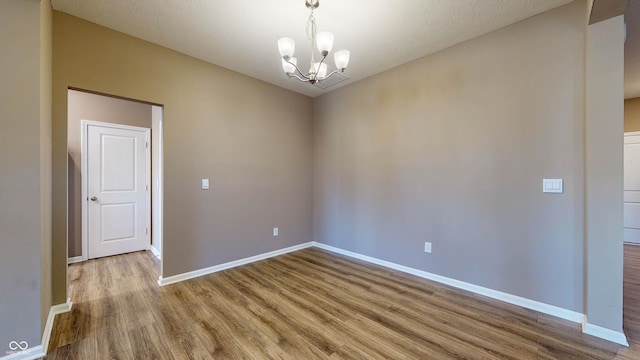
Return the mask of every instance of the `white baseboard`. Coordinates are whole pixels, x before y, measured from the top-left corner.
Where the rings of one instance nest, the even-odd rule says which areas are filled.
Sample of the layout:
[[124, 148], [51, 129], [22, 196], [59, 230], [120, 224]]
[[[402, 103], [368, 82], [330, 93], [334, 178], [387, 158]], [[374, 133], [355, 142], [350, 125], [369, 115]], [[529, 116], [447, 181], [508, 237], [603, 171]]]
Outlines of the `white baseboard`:
[[0, 360], [30, 360], [42, 358], [46, 355], [55, 317], [57, 315], [70, 311], [72, 306], [71, 299], [68, 298], [66, 303], [52, 306], [48, 315], [44, 330], [43, 329], [42, 341], [40, 345], [33, 347], [1, 357]]
[[587, 334], [629, 347], [625, 334], [588, 323], [584, 314], [552, 305], [499, 291], [409, 267], [320, 243], [316, 242], [310, 242], [250, 257], [210, 267], [164, 278], [160, 277], [158, 281], [159, 286], [164, 286], [228, 269], [299, 250], [311, 247], [315, 247], [396, 270], [460, 289], [532, 310], [576, 323], [582, 324], [583, 332]]
[[45, 356], [45, 351], [41, 345], [40, 345], [21, 351], [9, 354], [0, 358], [0, 360], [30, 360], [39, 359]]
[[56, 315], [71, 311], [72, 305], [71, 299], [69, 297], [66, 303], [55, 305], [51, 307], [47, 320], [43, 333], [41, 346], [45, 354], [47, 353], [50, 338], [55, 318]]
[[590, 323], [589, 324], [585, 317], [585, 321], [582, 327], [583, 333], [590, 335], [610, 341], [624, 346], [629, 346], [626, 335], [622, 332], [612, 330], [596, 325]]
[[487, 288], [453, 279], [397, 264], [338, 248], [321, 243], [313, 242], [313, 246], [333, 252], [389, 268], [407, 273], [430, 280], [492, 298], [501, 301], [536, 311], [573, 322], [582, 324], [582, 329], [583, 333], [597, 337], [625, 346], [629, 346], [627, 339], [624, 333], [612, 330], [588, 323], [587, 318], [584, 314], [547, 304]]
[[457, 288], [515, 305], [578, 323], [583, 323], [585, 318], [583, 314], [551, 305], [506, 293], [476, 285], [457, 280], [416, 269], [360, 254], [320, 243], [314, 242], [313, 246], [333, 252], [403, 272]]
[[83, 256], [76, 256], [74, 257], [69, 257], [68, 260], [68, 264], [71, 264], [80, 262], [85, 261], [83, 258]]
[[160, 252], [157, 248], [152, 245], [150, 246], [150, 250], [156, 258], [160, 260], [161, 258]]
[[314, 246], [312, 242], [308, 242], [290, 247], [238, 260], [210, 267], [189, 272], [172, 276], [166, 278], [160, 277], [157, 283], [161, 286], [164, 286], [190, 279], [210, 274], [235, 267], [270, 258]]

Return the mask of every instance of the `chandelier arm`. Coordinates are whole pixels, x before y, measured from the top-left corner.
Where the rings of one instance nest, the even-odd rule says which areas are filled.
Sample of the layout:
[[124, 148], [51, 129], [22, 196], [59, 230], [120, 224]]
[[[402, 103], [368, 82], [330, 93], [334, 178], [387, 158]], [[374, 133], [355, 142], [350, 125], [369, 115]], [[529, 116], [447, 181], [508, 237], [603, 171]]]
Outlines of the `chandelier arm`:
[[[306, 75], [307, 74], [302, 73], [300, 69], [297, 66], [297, 65], [292, 62], [288, 60], [284, 60], [288, 63], [294, 66], [294, 67], [299, 74], [304, 78], [308, 80], [312, 79]], [[301, 78], [294, 74], [291, 74], [299, 79]], [[288, 76], [291, 77], [291, 75]]]
[[329, 77], [330, 76], [326, 76], [321, 79], [317, 77], [320, 73], [320, 68], [322, 67], [322, 63], [324, 63], [324, 59], [328, 58], [327, 57], [327, 55], [322, 55], [322, 58], [318, 64], [318, 67], [316, 68], [312, 65], [313, 70], [314, 68], [315, 73], [311, 74], [313, 75], [312, 78], [316, 81], [321, 81]]
[[318, 72], [320, 72], [320, 67], [324, 61], [325, 58], [326, 60], [328, 53], [327, 55], [323, 55], [322, 58], [321, 60], [320, 58], [320, 63], [318, 65]]
[[305, 76], [303, 77], [301, 77], [293, 73], [287, 75], [289, 76], [287, 77], [291, 78], [295, 78], [300, 81], [303, 82], [308, 82], [311, 80]]
[[343, 72], [343, 70], [337, 69], [335, 70], [334, 70], [327, 75], [322, 79], [326, 79], [337, 73], [339, 73]]

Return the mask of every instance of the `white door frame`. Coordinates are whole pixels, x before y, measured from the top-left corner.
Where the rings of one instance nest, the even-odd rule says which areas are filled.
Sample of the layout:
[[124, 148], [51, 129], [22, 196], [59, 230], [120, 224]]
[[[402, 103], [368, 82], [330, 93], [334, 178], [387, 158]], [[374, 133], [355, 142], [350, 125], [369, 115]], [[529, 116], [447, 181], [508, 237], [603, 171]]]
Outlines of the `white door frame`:
[[150, 247], [151, 201], [150, 196], [151, 192], [149, 187], [151, 175], [151, 165], [150, 148], [149, 144], [150, 140], [150, 129], [148, 128], [87, 120], [82, 119], [81, 122], [81, 160], [82, 206], [82, 261], [88, 260], [88, 205], [87, 201], [88, 197], [88, 129], [89, 125], [127, 130], [144, 131], [146, 135], [146, 139], [145, 160], [146, 164], [145, 169], [145, 181], [147, 189], [145, 196], [145, 205], [146, 209], [145, 218], [146, 234], [145, 247], [148, 251]]
[[[152, 200], [152, 218], [158, 225], [153, 225], [151, 230], [152, 240], [151, 250], [158, 259], [162, 262], [163, 236], [163, 123], [164, 125], [163, 117], [164, 109], [162, 106], [152, 105], [152, 132], [157, 122], [158, 137], [154, 137], [159, 140], [157, 144], [153, 143], [152, 146], [156, 148], [158, 152], [157, 164], [152, 162], [152, 166], [156, 166], [158, 177], [155, 183], [152, 178], [152, 197], [156, 200], [154, 204]], [[161, 266], [160, 272], [163, 272]]]

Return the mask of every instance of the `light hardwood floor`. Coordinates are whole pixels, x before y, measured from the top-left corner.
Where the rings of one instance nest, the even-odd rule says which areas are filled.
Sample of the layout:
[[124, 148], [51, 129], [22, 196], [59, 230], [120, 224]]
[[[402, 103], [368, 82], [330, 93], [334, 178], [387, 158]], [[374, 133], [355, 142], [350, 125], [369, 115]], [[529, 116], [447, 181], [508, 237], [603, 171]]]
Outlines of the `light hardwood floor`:
[[581, 333], [579, 325], [411, 276], [316, 249], [308, 249], [161, 288], [156, 283], [158, 265], [150, 253], [135, 253], [83, 262], [69, 267], [71, 297], [74, 302], [72, 312], [56, 317], [47, 359], [447, 359], [640, 359], [640, 247], [626, 246], [625, 254], [625, 328], [632, 347], [625, 348]]

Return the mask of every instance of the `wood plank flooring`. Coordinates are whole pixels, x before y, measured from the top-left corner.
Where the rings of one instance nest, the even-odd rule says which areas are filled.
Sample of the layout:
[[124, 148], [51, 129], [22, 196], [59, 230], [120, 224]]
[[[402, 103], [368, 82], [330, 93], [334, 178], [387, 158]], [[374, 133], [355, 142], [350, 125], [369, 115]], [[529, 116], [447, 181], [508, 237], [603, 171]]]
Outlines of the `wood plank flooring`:
[[134, 253], [73, 264], [69, 267], [70, 291], [74, 304], [71, 312], [56, 317], [47, 359], [376, 359], [640, 359], [640, 247], [625, 246], [625, 330], [632, 346], [625, 348], [581, 333], [579, 325], [387, 269], [316, 249], [308, 249], [161, 288], [156, 284], [158, 264], [149, 252]]

